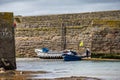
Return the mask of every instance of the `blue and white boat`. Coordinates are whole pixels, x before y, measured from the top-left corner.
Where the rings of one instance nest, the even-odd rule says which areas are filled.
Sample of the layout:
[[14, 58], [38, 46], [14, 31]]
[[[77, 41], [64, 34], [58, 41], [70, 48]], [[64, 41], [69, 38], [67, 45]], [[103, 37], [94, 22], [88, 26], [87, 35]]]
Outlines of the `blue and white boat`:
[[63, 56], [64, 61], [77, 61], [82, 59], [82, 57], [78, 55], [77, 54], [77, 53], [73, 51], [67, 50], [68, 51], [64, 51], [62, 54], [62, 58]]
[[41, 49], [35, 49], [35, 53], [36, 52], [38, 57], [42, 59], [62, 59], [62, 52], [54, 51], [50, 50], [47, 48], [43, 48]]

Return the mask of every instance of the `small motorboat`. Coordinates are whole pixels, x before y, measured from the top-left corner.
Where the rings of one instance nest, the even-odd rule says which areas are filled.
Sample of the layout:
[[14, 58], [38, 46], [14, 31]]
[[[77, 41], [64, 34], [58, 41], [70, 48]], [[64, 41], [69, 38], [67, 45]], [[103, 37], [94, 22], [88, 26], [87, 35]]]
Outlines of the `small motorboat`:
[[38, 57], [42, 59], [62, 59], [62, 52], [54, 51], [50, 50], [47, 48], [43, 48], [41, 49], [35, 49], [35, 53], [36, 52]]
[[78, 55], [77, 54], [77, 53], [73, 51], [67, 50], [68, 51], [64, 51], [62, 54], [62, 58], [63, 56], [64, 61], [77, 61], [82, 59], [82, 57]]

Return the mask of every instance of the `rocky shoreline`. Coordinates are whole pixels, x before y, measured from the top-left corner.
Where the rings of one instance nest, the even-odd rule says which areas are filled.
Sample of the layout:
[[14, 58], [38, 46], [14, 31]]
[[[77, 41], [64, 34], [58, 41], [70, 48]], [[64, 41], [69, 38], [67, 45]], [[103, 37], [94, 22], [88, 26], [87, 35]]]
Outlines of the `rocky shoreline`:
[[[100, 79], [91, 77], [87, 77], [81, 76], [80, 77], [76, 76], [67, 77], [55, 78], [51, 78], [53, 79], [49, 78], [37, 78], [37, 79], [33, 77], [36, 77], [38, 73], [39, 74], [44, 74], [49, 72], [41, 71], [4, 71], [6, 72], [1, 72], [0, 75], [0, 79], [9, 80], [102, 80]], [[36, 74], [36, 75], [35, 76], [35, 74]]]

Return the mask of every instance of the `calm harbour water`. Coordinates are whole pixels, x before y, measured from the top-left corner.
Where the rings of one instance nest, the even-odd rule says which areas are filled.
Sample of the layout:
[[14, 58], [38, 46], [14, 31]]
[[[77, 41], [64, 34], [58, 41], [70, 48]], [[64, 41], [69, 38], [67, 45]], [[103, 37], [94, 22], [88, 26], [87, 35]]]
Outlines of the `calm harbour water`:
[[34, 78], [56, 78], [61, 77], [78, 76], [94, 77], [99, 78], [105, 80], [120, 80], [120, 61], [84, 61], [86, 60], [78, 61], [74, 61], [66, 62], [62, 60], [42, 60], [38, 58], [17, 58], [17, 70], [34, 71], [47, 71], [51, 73], [41, 74], [36, 74], [38, 75]]

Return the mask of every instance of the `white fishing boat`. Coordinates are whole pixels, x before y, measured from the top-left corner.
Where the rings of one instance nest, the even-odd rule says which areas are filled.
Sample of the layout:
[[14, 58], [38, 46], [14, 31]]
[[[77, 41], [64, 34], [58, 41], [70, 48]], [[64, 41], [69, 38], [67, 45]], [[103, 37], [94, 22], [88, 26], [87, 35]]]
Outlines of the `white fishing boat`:
[[38, 57], [44, 59], [62, 59], [62, 52], [54, 51], [46, 49], [48, 48], [43, 48], [41, 49], [35, 49], [35, 53], [36, 52]]

